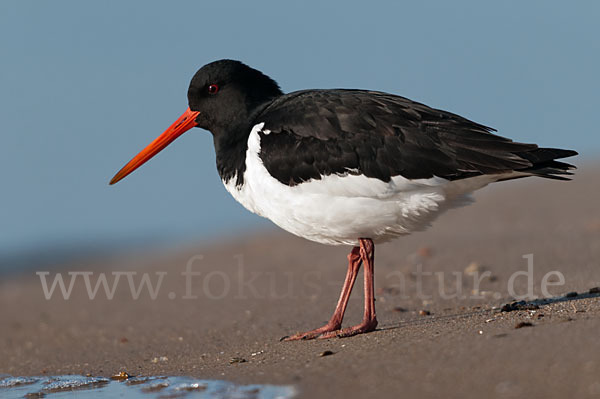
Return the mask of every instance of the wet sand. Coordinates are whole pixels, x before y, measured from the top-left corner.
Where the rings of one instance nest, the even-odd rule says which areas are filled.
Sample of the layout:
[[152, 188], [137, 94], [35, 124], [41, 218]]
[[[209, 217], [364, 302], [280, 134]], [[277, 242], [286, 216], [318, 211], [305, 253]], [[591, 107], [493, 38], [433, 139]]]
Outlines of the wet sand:
[[[51, 271], [47, 278], [50, 285], [58, 270], [69, 283], [69, 272], [89, 272], [92, 289], [100, 272], [112, 283], [115, 271], [123, 272], [111, 301], [102, 290], [90, 301], [82, 274], [77, 275], [70, 298], [65, 301], [58, 291], [46, 301], [40, 278], [34, 272], [0, 281], [0, 372], [17, 376], [72, 374], [109, 376], [124, 370], [132, 375], [178, 375], [227, 380], [239, 383], [266, 383], [296, 386], [301, 397], [527, 397], [600, 397], [600, 297], [596, 293], [580, 295], [600, 285], [600, 193], [599, 166], [583, 166], [572, 183], [532, 179], [497, 184], [478, 192], [476, 204], [446, 213], [428, 230], [376, 248], [376, 284], [379, 331], [353, 338], [280, 343], [281, 336], [323, 325], [332, 313], [345, 273], [347, 248], [320, 246], [275, 230], [250, 236], [213, 240], [167, 252], [138, 254], [77, 262]], [[145, 290], [134, 300], [125, 272], [138, 284], [144, 272], [156, 283], [158, 272], [165, 274], [155, 300]], [[533, 301], [503, 312], [500, 308], [532, 287], [534, 296], [543, 297], [543, 281], [552, 299], [547, 303]], [[362, 314], [362, 275], [349, 304], [345, 326], [358, 322]], [[533, 254], [531, 285], [521, 272], [528, 271], [527, 254]], [[186, 264], [201, 275], [185, 279]], [[512, 275], [514, 292], [508, 292]]]

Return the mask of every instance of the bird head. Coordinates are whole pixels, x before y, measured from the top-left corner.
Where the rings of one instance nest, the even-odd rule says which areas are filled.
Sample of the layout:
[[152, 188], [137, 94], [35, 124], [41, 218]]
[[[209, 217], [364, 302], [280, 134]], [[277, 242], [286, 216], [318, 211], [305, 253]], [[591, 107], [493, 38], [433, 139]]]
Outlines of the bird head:
[[213, 135], [216, 143], [225, 140], [232, 140], [236, 138], [236, 132], [242, 132], [247, 128], [253, 113], [263, 105], [282, 93], [277, 83], [262, 73], [236, 60], [220, 60], [208, 64], [199, 69], [191, 80], [188, 91], [188, 108], [175, 122], [123, 167], [110, 181], [111, 185], [117, 183], [142, 165], [184, 133], [193, 127], [199, 127], [210, 131]]

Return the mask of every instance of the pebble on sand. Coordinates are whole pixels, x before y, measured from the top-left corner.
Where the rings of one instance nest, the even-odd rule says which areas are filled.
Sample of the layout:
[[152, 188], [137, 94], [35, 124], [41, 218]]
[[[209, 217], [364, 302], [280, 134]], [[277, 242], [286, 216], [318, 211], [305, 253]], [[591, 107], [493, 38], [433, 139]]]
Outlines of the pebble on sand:
[[533, 327], [534, 325], [530, 322], [520, 322], [516, 324], [514, 328], [517, 329], [519, 329], [525, 327]]
[[525, 302], [527, 301], [520, 301], [518, 302], [514, 302], [507, 304], [503, 305], [501, 309], [502, 312], [509, 312], [517, 310], [535, 310], [540, 308], [537, 304], [529, 303]]
[[473, 261], [464, 269], [464, 273], [467, 275], [473, 275], [480, 272], [484, 271], [484, 268], [479, 262]]
[[127, 372], [123, 371], [120, 372], [110, 377], [113, 380], [125, 380], [131, 377]]
[[433, 254], [433, 250], [429, 247], [425, 246], [418, 249], [417, 252], [418, 255], [423, 258], [430, 258]]

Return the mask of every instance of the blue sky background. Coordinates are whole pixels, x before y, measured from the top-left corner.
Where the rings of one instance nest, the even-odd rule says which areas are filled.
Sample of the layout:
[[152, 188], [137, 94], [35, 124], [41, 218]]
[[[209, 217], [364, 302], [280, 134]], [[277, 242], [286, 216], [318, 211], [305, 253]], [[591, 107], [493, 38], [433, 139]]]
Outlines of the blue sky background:
[[600, 53], [600, 2], [526, 1], [462, 1], [384, 2], [312, 1], [292, 2], [104, 1], [0, 1], [0, 184], [0, 256], [30, 252], [43, 247], [66, 247], [147, 240], [201, 239], [269, 225], [247, 212], [226, 193], [216, 173], [211, 134], [197, 128], [187, 133], [149, 163], [114, 187], [107, 184], [115, 172], [185, 110], [187, 85], [197, 68], [219, 58], [237, 58], [275, 78], [286, 92], [306, 88], [367, 88], [396, 93], [497, 128], [499, 133], [521, 141], [577, 149], [585, 160], [593, 160], [600, 152], [598, 125]]

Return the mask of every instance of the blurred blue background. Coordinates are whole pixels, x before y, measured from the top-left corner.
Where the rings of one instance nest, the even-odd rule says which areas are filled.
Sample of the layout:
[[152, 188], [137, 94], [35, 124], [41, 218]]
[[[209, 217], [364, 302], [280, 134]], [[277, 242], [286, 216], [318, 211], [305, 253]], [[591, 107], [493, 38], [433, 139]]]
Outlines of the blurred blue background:
[[521, 141], [575, 149], [583, 155], [575, 163], [595, 159], [600, 149], [597, 121], [600, 87], [600, 2], [522, 1], [487, 2], [475, 1], [381, 2], [316, 1], [291, 2], [105, 1], [0, 1], [0, 121], [2, 141], [0, 145], [0, 259], [6, 262], [49, 250], [66, 251], [206, 239], [270, 225], [246, 211], [227, 194], [218, 178], [210, 133], [199, 129], [191, 130], [145, 166], [116, 186], [107, 186], [114, 173], [185, 110], [187, 84], [196, 70], [204, 64], [220, 58], [237, 58], [273, 77], [286, 92], [306, 88], [369, 88], [395, 93], [459, 114], [498, 129], [499, 133]]

